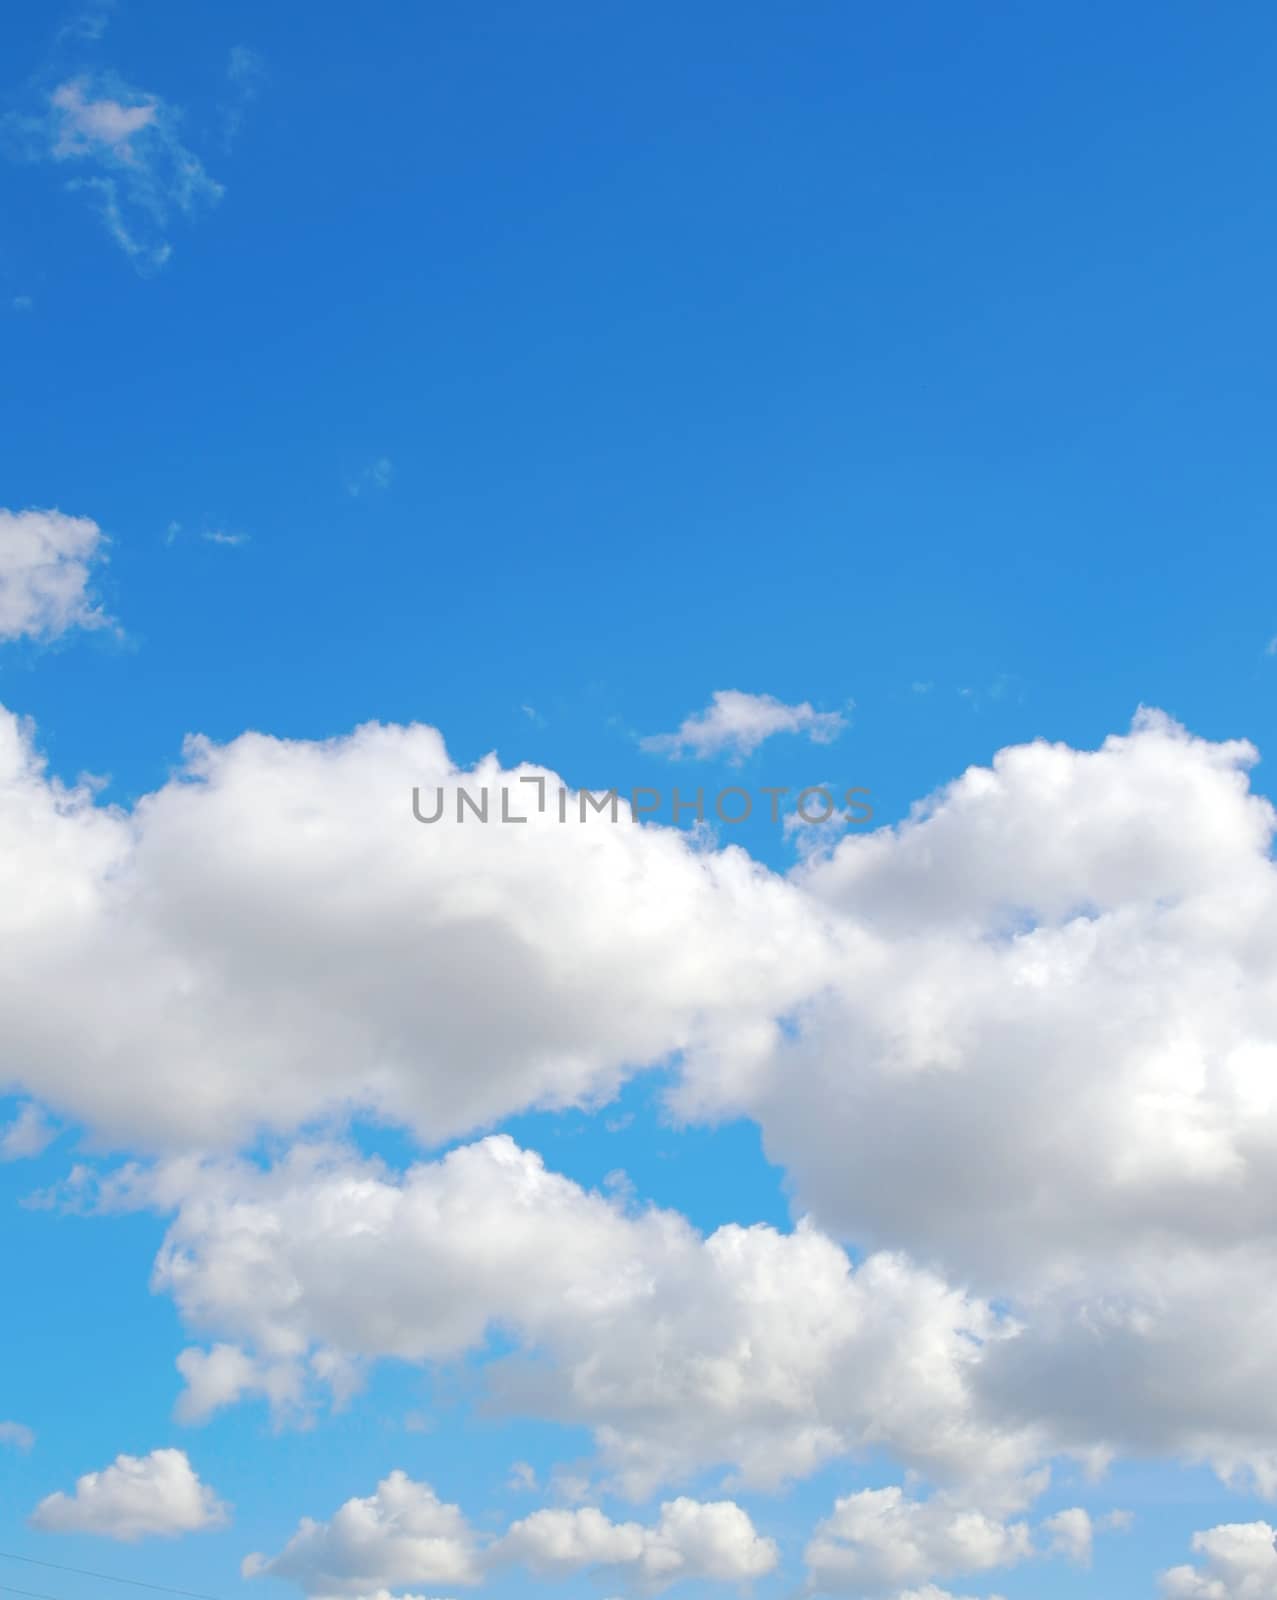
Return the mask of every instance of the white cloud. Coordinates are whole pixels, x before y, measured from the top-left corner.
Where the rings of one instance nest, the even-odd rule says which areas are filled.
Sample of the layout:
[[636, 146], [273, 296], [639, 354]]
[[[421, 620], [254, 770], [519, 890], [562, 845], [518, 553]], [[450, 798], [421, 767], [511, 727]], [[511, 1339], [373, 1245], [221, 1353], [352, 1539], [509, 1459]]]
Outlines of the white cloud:
[[1043, 1521], [1043, 1527], [1049, 1536], [1051, 1551], [1064, 1556], [1078, 1565], [1089, 1566], [1092, 1555], [1094, 1532], [1093, 1520], [1085, 1509], [1076, 1507], [1062, 1510]]
[[284, 1549], [274, 1558], [253, 1554], [243, 1562], [244, 1577], [265, 1575], [294, 1580], [315, 1600], [363, 1600], [411, 1585], [440, 1583], [467, 1586], [479, 1583], [481, 1575], [475, 1536], [458, 1506], [442, 1503], [429, 1485], [416, 1482], [397, 1469], [381, 1481], [373, 1495], [346, 1501], [326, 1524], [305, 1517]]
[[[460, 774], [433, 729], [368, 726], [343, 739], [311, 744], [247, 735], [224, 748], [196, 738], [174, 779], [126, 813], [47, 779], [25, 726], [0, 711], [0, 946], [11, 981], [0, 994], [12, 1084], [128, 1145], [233, 1142], [261, 1124], [283, 1129], [359, 1107], [413, 1128], [427, 1140], [447, 1139], [529, 1106], [592, 1103], [611, 1094], [627, 1073], [685, 1051], [766, 1035], [833, 959], [821, 912], [738, 849], [701, 853], [679, 831], [599, 818], [558, 823], [554, 776], [528, 767], [504, 774], [492, 757]], [[528, 824], [419, 824], [412, 815], [412, 788], [463, 783], [495, 793], [508, 785]], [[526, 777], [541, 776], [550, 790], [545, 814], [538, 814]], [[180, 1091], [156, 1095], [180, 1062]]]
[[83, 79], [63, 83], [50, 95], [51, 102], [58, 113], [55, 144], [52, 153], [55, 159], [91, 154], [97, 146], [105, 146], [121, 161], [131, 164], [139, 159], [129, 141], [144, 129], [154, 125], [157, 115], [157, 102], [152, 98], [144, 98], [129, 106], [106, 97], [89, 99]]
[[[971, 1596], [963, 1597], [956, 1596], [932, 1584], [928, 1583], [919, 1588], [904, 1591], [894, 1597], [894, 1600], [972, 1600]], [[1002, 1600], [1002, 1596], [994, 1595], [989, 1595], [986, 1600]]]
[[1132, 1513], [1121, 1510], [1115, 1510], [1094, 1518], [1083, 1508], [1075, 1507], [1062, 1510], [1045, 1519], [1041, 1526], [1048, 1539], [1048, 1554], [1061, 1556], [1083, 1567], [1090, 1566], [1095, 1536], [1100, 1533], [1129, 1531], [1133, 1522]]
[[[608, 1470], [634, 1490], [721, 1462], [753, 1481], [799, 1474], [859, 1444], [887, 1441], [921, 1471], [942, 1476], [964, 1452], [1021, 1472], [1034, 1451], [1127, 1452], [1210, 1460], [1223, 1475], [1277, 1492], [1277, 1284], [1269, 1201], [1277, 1169], [1277, 879], [1270, 858], [1273, 809], [1248, 788], [1249, 745], [1208, 743], [1148, 714], [1096, 752], [1039, 744], [1011, 749], [947, 787], [900, 827], [855, 836], [780, 879], [737, 850], [697, 850], [671, 829], [536, 814], [526, 826], [414, 823], [408, 791], [462, 779], [433, 730], [371, 727], [323, 745], [247, 736], [223, 748], [194, 740], [179, 775], [126, 814], [49, 781], [17, 719], [0, 716], [0, 1026], [23, 1076], [7, 1084], [131, 1147], [211, 1145], [364, 1109], [435, 1141], [456, 1137], [528, 1105], [598, 1104], [630, 1070], [674, 1060], [683, 1115], [754, 1117], [813, 1223], [791, 1238], [745, 1229], [698, 1240], [681, 1224], [601, 1219], [577, 1192], [562, 1201], [564, 1295], [605, 1236], [644, 1283], [571, 1328], [534, 1293], [488, 1283], [484, 1255], [455, 1269], [467, 1290], [446, 1313], [399, 1286], [380, 1324], [325, 1279], [325, 1262], [349, 1250], [376, 1279], [385, 1232], [430, 1237], [457, 1176], [427, 1165], [400, 1179], [303, 1153], [264, 1176], [213, 1167], [173, 1200], [190, 1282], [170, 1282], [213, 1351], [186, 1358], [193, 1413], [245, 1393], [303, 1405], [321, 1356], [339, 1388], [380, 1355], [447, 1360], [505, 1318], [549, 1361], [499, 1363], [489, 1378], [502, 1402], [592, 1427]], [[282, 1308], [230, 1259], [228, 1289], [202, 1305], [203, 1259], [229, 1249], [220, 1185], [262, 1218], [299, 1215], [275, 1262], [305, 1284], [294, 1309]], [[891, 1381], [856, 1388], [857, 1361], [888, 1360], [879, 1318], [894, 1317], [935, 1357], [903, 1406]], [[334, 1200], [350, 1184], [374, 1209], [368, 1239], [333, 1250]], [[772, 1269], [795, 1301], [829, 1306], [829, 1321], [795, 1330], [752, 1282]], [[487, 759], [466, 782], [531, 799], [520, 778]], [[561, 1232], [538, 1213], [532, 1259], [554, 1258]], [[651, 1335], [650, 1307], [668, 1300], [669, 1360]], [[850, 1239], [869, 1259], [853, 1272], [834, 1239]], [[156, 1095], [180, 1062], [182, 1093]], [[513, 1203], [508, 1174], [492, 1205]]]
[[0, 1421], [0, 1445], [8, 1446], [23, 1451], [31, 1449], [35, 1442], [35, 1433], [29, 1427], [14, 1421]]
[[561, 1578], [588, 1568], [622, 1576], [650, 1592], [659, 1592], [675, 1582], [689, 1579], [741, 1583], [767, 1575], [779, 1562], [776, 1542], [760, 1536], [746, 1513], [733, 1502], [704, 1503], [681, 1497], [662, 1505], [657, 1523], [649, 1527], [636, 1522], [614, 1523], [596, 1508], [542, 1510], [514, 1524], [491, 1552], [492, 1563], [516, 1562], [540, 1577]]
[[583, 1190], [499, 1135], [397, 1175], [340, 1151], [296, 1147], [273, 1171], [240, 1164], [175, 1162], [155, 1172], [125, 1174], [104, 1203], [178, 1206], [156, 1266], [153, 1286], [174, 1296], [187, 1327], [218, 1342], [183, 1358], [188, 1420], [248, 1394], [266, 1392], [286, 1411], [333, 1373], [342, 1384], [376, 1358], [441, 1363], [481, 1349], [497, 1327], [516, 1349], [484, 1368], [489, 1399], [496, 1408], [591, 1427], [614, 1488], [639, 1497], [703, 1468], [724, 1467], [751, 1484], [772, 1485], [860, 1447], [881, 1446], [936, 1476], [1016, 1477], [1034, 1453], [1031, 1434], [983, 1427], [970, 1402], [973, 1367], [1006, 1330], [990, 1311], [894, 1256], [872, 1257], [855, 1269], [840, 1248], [806, 1227], [786, 1236], [764, 1227], [724, 1227], [705, 1240], [673, 1212], [627, 1210], [624, 1200]]
[[32, 1158], [41, 1154], [56, 1137], [56, 1130], [37, 1106], [27, 1103], [21, 1107], [16, 1117], [6, 1126], [0, 1126], [0, 1163]]
[[[250, 535], [245, 532], [217, 527], [205, 527], [198, 531], [198, 537], [205, 542], [228, 547], [240, 547], [250, 542]], [[184, 533], [183, 524], [177, 520], [171, 520], [167, 526], [164, 543], [171, 545]]]
[[1131, 733], [1088, 753], [1042, 743], [1001, 751], [991, 769], [973, 768], [899, 827], [847, 838], [793, 881], [838, 919], [846, 953], [837, 976], [802, 1012], [801, 1023], [760, 1056], [693, 1059], [676, 1102], [685, 1113], [747, 1114], [762, 1123], [767, 1150], [826, 1229], [869, 1248], [897, 1247], [1012, 1305], [1025, 1328], [982, 1363], [976, 1382], [993, 1413], [1048, 1427], [1059, 1442], [1210, 1459], [1222, 1472], [1277, 1489], [1277, 1368], [1256, 1382], [1256, 1328], [1277, 1326], [1269, 1199], [1277, 1169], [1277, 881], [1270, 855], [1274, 810], [1248, 787], [1251, 746], [1196, 740], [1162, 717], [1142, 714]]
[[562, 1578], [586, 1569], [605, 1571], [654, 1594], [679, 1581], [695, 1579], [739, 1583], [768, 1574], [778, 1563], [775, 1541], [759, 1536], [747, 1514], [733, 1502], [704, 1503], [683, 1497], [663, 1504], [655, 1524], [615, 1523], [595, 1508], [541, 1510], [513, 1524], [501, 1539], [484, 1543], [458, 1506], [443, 1503], [431, 1487], [396, 1469], [383, 1480], [371, 1496], [349, 1499], [326, 1523], [305, 1517], [284, 1549], [274, 1557], [252, 1554], [242, 1564], [245, 1578], [264, 1576], [293, 1580], [314, 1600], [368, 1600], [420, 1584], [478, 1585], [490, 1570], [516, 1565], [542, 1578]]
[[1205, 1559], [1200, 1567], [1185, 1565], [1168, 1570], [1162, 1577], [1162, 1591], [1167, 1600], [1277, 1600], [1277, 1553], [1274, 1549], [1274, 1528], [1265, 1521], [1224, 1525], [1193, 1535], [1192, 1548]]
[[148, 1536], [173, 1536], [221, 1527], [228, 1521], [228, 1508], [200, 1481], [183, 1450], [160, 1448], [141, 1458], [120, 1454], [110, 1467], [80, 1476], [73, 1494], [53, 1493], [40, 1502], [30, 1519], [33, 1527], [47, 1532], [92, 1534], [129, 1542]]
[[1075, 1507], [1062, 1510], [1044, 1520], [1042, 1527], [1049, 1540], [1048, 1550], [1050, 1554], [1060, 1555], [1081, 1566], [1090, 1566], [1095, 1534], [1106, 1532], [1128, 1532], [1133, 1522], [1132, 1514], [1126, 1511], [1116, 1510], [1094, 1519], [1084, 1508]]
[[276, 1412], [296, 1411], [304, 1402], [304, 1375], [293, 1362], [252, 1358], [237, 1346], [219, 1342], [209, 1349], [189, 1348], [179, 1355], [176, 1365], [185, 1385], [175, 1411], [177, 1419], [184, 1422], [201, 1422], [218, 1409], [235, 1404], [248, 1397], [265, 1397]]
[[91, 629], [109, 625], [109, 620], [94, 601], [89, 588], [93, 566], [104, 558], [106, 541], [98, 525], [89, 518], [68, 516], [56, 510], [15, 512], [0, 508], [0, 640], [28, 637], [47, 640], [77, 627]]
[[755, 695], [735, 690], [715, 691], [709, 708], [688, 716], [675, 733], [647, 737], [640, 742], [650, 752], [679, 757], [689, 753], [700, 759], [728, 752], [739, 760], [749, 755], [767, 739], [781, 733], [804, 734], [817, 744], [831, 743], [846, 728], [846, 718], [839, 712], [817, 712], [809, 702], [789, 706], [772, 695]]
[[894, 1593], [905, 1585], [944, 1576], [974, 1574], [1017, 1564], [1034, 1554], [1030, 1528], [1024, 1520], [1012, 1522], [941, 1496], [928, 1501], [911, 1500], [900, 1487], [856, 1492], [838, 1500], [832, 1515], [817, 1527], [805, 1553], [812, 1587], [822, 1594], [848, 1594], [865, 1597]]
[[208, 175], [199, 159], [179, 138], [180, 113], [157, 95], [141, 92], [111, 72], [84, 73], [59, 83], [47, 97], [45, 114], [21, 122], [28, 157], [83, 171], [87, 175], [69, 180], [68, 188], [89, 194], [109, 232], [141, 272], [161, 267], [172, 252], [167, 236], [172, 219], [178, 215], [190, 219], [221, 198], [223, 188]]

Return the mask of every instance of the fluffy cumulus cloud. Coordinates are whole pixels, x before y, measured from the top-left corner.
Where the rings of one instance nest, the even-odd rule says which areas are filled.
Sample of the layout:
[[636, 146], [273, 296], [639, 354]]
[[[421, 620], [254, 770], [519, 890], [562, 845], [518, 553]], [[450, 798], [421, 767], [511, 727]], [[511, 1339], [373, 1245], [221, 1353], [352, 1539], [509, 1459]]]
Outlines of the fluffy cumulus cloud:
[[294, 1580], [313, 1600], [368, 1600], [425, 1584], [469, 1587], [481, 1583], [489, 1572], [516, 1566], [539, 1578], [560, 1579], [587, 1568], [654, 1594], [686, 1578], [739, 1583], [768, 1574], [779, 1562], [776, 1543], [759, 1535], [747, 1514], [733, 1502], [704, 1503], [682, 1497], [662, 1505], [656, 1523], [614, 1522], [596, 1508], [542, 1510], [513, 1524], [501, 1538], [482, 1540], [458, 1506], [443, 1503], [432, 1488], [397, 1470], [387, 1475], [371, 1496], [348, 1500], [327, 1523], [306, 1518], [278, 1556], [251, 1555], [243, 1564], [244, 1577], [269, 1576]]
[[832, 1514], [817, 1526], [805, 1552], [811, 1591], [823, 1595], [855, 1595], [858, 1599], [924, 1592], [935, 1578], [964, 1577], [1010, 1568], [1032, 1558], [1062, 1557], [1084, 1567], [1090, 1563], [1095, 1533], [1127, 1528], [1130, 1515], [1117, 1511], [1095, 1519], [1083, 1508], [1067, 1508], [1043, 1519], [1036, 1531], [1019, 1512], [1046, 1487], [1048, 1472], [1040, 1471], [982, 1507], [947, 1492], [921, 1501], [897, 1486], [856, 1492], [838, 1500]]
[[1024, 1520], [1010, 1521], [941, 1497], [928, 1501], [911, 1500], [900, 1487], [857, 1492], [839, 1500], [832, 1515], [819, 1525], [807, 1547], [806, 1558], [813, 1589], [822, 1594], [850, 1594], [859, 1597], [896, 1594], [913, 1583], [939, 1577], [979, 1573], [1016, 1564], [1034, 1553], [1030, 1528]]
[[1194, 1535], [1192, 1549], [1202, 1558], [1200, 1565], [1183, 1565], [1167, 1571], [1162, 1578], [1162, 1593], [1166, 1600], [1277, 1600], [1277, 1552], [1274, 1548], [1275, 1529], [1266, 1521], [1224, 1525]]
[[92, 72], [66, 78], [43, 94], [41, 111], [14, 120], [20, 148], [29, 160], [49, 161], [68, 174], [66, 187], [87, 196], [109, 233], [139, 271], [150, 272], [162, 266], [172, 253], [168, 236], [173, 218], [191, 219], [220, 199], [223, 191], [180, 137], [181, 112], [157, 95], [140, 91], [111, 72]]
[[173, 1536], [222, 1527], [228, 1519], [228, 1510], [209, 1487], [202, 1483], [183, 1450], [159, 1448], [143, 1458], [121, 1454], [110, 1467], [80, 1476], [72, 1495], [57, 1491], [41, 1501], [32, 1515], [32, 1525], [45, 1532], [91, 1534], [128, 1542], [149, 1536]]
[[1094, 1523], [1088, 1512], [1082, 1508], [1068, 1508], [1046, 1519], [1043, 1527], [1049, 1536], [1051, 1550], [1064, 1556], [1078, 1565], [1089, 1565], [1093, 1549]]
[[276, 1556], [250, 1555], [243, 1564], [244, 1577], [264, 1575], [293, 1580], [314, 1600], [365, 1600], [424, 1584], [467, 1586], [480, 1582], [481, 1573], [475, 1535], [459, 1507], [442, 1502], [429, 1485], [412, 1480], [402, 1471], [393, 1471], [378, 1485], [374, 1495], [347, 1500], [327, 1523], [305, 1518], [285, 1548]]
[[[232, 1142], [262, 1124], [286, 1130], [325, 1114], [361, 1108], [440, 1141], [532, 1105], [568, 1106], [608, 1095], [635, 1066], [769, 1032], [832, 960], [832, 944], [799, 892], [737, 850], [699, 852], [685, 834], [596, 815], [559, 823], [553, 774], [502, 771], [494, 759], [460, 774], [433, 729], [369, 726], [332, 743], [287, 742], [249, 734], [224, 747], [193, 739], [175, 778], [128, 813], [97, 804], [91, 790], [65, 790], [46, 776], [27, 729], [0, 713], [0, 949], [10, 981], [0, 992], [1, 1077], [127, 1144]], [[489, 824], [454, 820], [457, 783], [494, 796]], [[412, 788], [421, 787], [423, 815], [441, 786], [448, 820], [425, 826], [413, 817]], [[498, 822], [502, 786], [526, 824]], [[546, 812], [537, 811], [538, 786], [518, 782], [530, 775], [547, 784]], [[153, 1086], [172, 1077], [182, 1091], [158, 1096]]]
[[1082, 1260], [1136, 1258], [1166, 1232], [1213, 1245], [1255, 1232], [1277, 1128], [1277, 880], [1269, 858], [1273, 809], [1247, 789], [1250, 746], [1202, 742], [1150, 715], [1093, 754], [1039, 743], [1002, 752], [992, 769], [973, 769], [902, 826], [850, 837], [799, 877], [806, 894], [842, 919], [847, 955], [835, 979], [754, 1073], [692, 1081], [684, 1099], [754, 1111], [809, 1201], [847, 1233], [932, 1255], [999, 1287], [1057, 1280]]
[[1142, 714], [1131, 732], [1087, 753], [1044, 742], [1002, 751], [991, 768], [972, 769], [897, 827], [843, 840], [829, 857], [799, 869], [794, 882], [839, 920], [846, 960], [789, 1031], [761, 1055], [692, 1061], [679, 1098], [685, 1111], [746, 1113], [761, 1121], [769, 1154], [788, 1170], [800, 1199], [828, 1229], [871, 1248], [896, 1247], [1015, 1307], [1024, 1329], [981, 1366], [986, 1401], [1003, 1416], [1046, 1422], [1060, 1441], [1201, 1457], [1274, 1490], [1277, 1368], [1257, 1383], [1255, 1360], [1277, 1318], [1270, 1198], [1277, 1175], [1277, 879], [1270, 856], [1274, 811], [1249, 789], [1250, 745], [1200, 741], [1159, 715]]
[[[669, 1214], [636, 1215], [555, 1179], [505, 1140], [397, 1175], [305, 1147], [267, 1171], [206, 1160], [160, 1167], [175, 1220], [158, 1272], [202, 1342], [184, 1361], [192, 1416], [243, 1393], [303, 1406], [317, 1379], [345, 1390], [371, 1358], [449, 1359], [499, 1326], [516, 1329], [516, 1353], [487, 1372], [499, 1402], [592, 1427], [614, 1478], [636, 1492], [720, 1462], [753, 1483], [798, 1474], [859, 1445], [883, 1445], [938, 1483], [964, 1458], [1014, 1476], [1053, 1451], [1138, 1452], [1209, 1460], [1227, 1477], [1277, 1492], [1277, 1254], [1269, 1225], [1277, 1165], [1277, 912], [1272, 808], [1250, 789], [1251, 746], [1203, 741], [1147, 713], [1094, 752], [1035, 742], [964, 774], [898, 826], [848, 838], [784, 878], [674, 830], [600, 818], [559, 823], [550, 774], [486, 762], [461, 774], [432, 729], [370, 726], [328, 743], [194, 740], [172, 781], [124, 813], [48, 779], [26, 729], [0, 717], [0, 1036], [6, 1040], [4, 1084], [131, 1146], [210, 1146], [360, 1110], [445, 1141], [526, 1107], [597, 1103], [642, 1065], [674, 1062], [680, 1115], [754, 1117], [811, 1221], [791, 1234], [729, 1227], [704, 1240]], [[454, 820], [457, 784], [510, 797], [523, 825]], [[446, 821], [424, 826], [411, 815], [411, 787], [443, 792]], [[454, 1193], [475, 1192], [464, 1226], [450, 1220]], [[551, 804], [538, 813], [527, 777], [547, 781]], [[398, 1269], [415, 1251], [434, 1275]], [[868, 1253], [853, 1270], [841, 1243]]]
[[972, 1374], [983, 1353], [1009, 1331], [992, 1312], [895, 1255], [876, 1255], [855, 1268], [841, 1247], [806, 1226], [790, 1234], [731, 1225], [705, 1238], [674, 1212], [627, 1210], [622, 1199], [583, 1190], [501, 1135], [397, 1174], [338, 1150], [298, 1147], [277, 1167], [183, 1161], [118, 1179], [104, 1206], [149, 1203], [177, 1208], [155, 1269], [155, 1286], [173, 1295], [188, 1327], [210, 1341], [183, 1356], [188, 1421], [248, 1395], [265, 1394], [286, 1413], [323, 1385], [347, 1394], [369, 1360], [444, 1362], [483, 1348], [498, 1327], [514, 1351], [486, 1364], [488, 1398], [497, 1408], [593, 1428], [611, 1485], [636, 1497], [704, 1468], [722, 1468], [751, 1484], [772, 1485], [852, 1450], [877, 1444], [938, 1477], [1017, 1476], [1037, 1446], [1030, 1430], [985, 1427], [972, 1406]]
[[715, 691], [708, 708], [688, 716], [675, 733], [651, 736], [641, 741], [644, 749], [676, 758], [689, 754], [701, 759], [726, 753], [738, 759], [749, 755], [768, 739], [780, 733], [804, 734], [815, 743], [830, 743], [847, 727], [845, 716], [837, 712], [819, 712], [808, 702], [789, 705], [770, 695], [757, 695], [734, 690]]
[[780, 1555], [774, 1541], [759, 1535], [748, 1515], [734, 1502], [701, 1503], [684, 1497], [661, 1505], [659, 1520], [651, 1527], [635, 1522], [614, 1523], [596, 1508], [542, 1510], [514, 1524], [490, 1554], [495, 1563], [517, 1562], [539, 1577], [561, 1578], [586, 1568], [603, 1572], [609, 1578], [627, 1579], [645, 1591], [659, 1591], [680, 1580], [695, 1579], [740, 1583], [764, 1576], [776, 1567]]
[[102, 560], [106, 542], [98, 525], [89, 518], [69, 516], [55, 510], [27, 510], [16, 512], [0, 508], [0, 641], [22, 638], [52, 639], [74, 628], [99, 628], [110, 622], [92, 597], [90, 586], [94, 565]]

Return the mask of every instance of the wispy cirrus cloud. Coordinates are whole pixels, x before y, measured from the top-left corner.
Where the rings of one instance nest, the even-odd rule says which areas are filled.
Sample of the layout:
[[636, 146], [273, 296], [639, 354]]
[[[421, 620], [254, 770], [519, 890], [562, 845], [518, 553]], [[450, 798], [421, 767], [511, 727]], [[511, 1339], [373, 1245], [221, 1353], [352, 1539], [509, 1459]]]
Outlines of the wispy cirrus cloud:
[[[240, 547], [250, 542], [250, 535], [242, 531], [216, 526], [202, 528], [196, 533], [192, 532], [191, 536], [206, 542], [225, 547]], [[171, 545], [184, 535], [185, 531], [182, 522], [173, 519], [168, 525], [165, 536], [165, 543]]]
[[249, 46], [237, 45], [230, 51], [226, 71], [227, 94], [220, 108], [223, 146], [228, 151], [240, 133], [248, 107], [257, 99], [266, 78], [264, 59]]
[[56, 42], [60, 44], [67, 42], [92, 43], [97, 41], [105, 34], [115, 9], [115, 0], [90, 0], [62, 24], [56, 35]]
[[48, 163], [67, 172], [66, 188], [87, 197], [106, 229], [140, 273], [154, 272], [165, 264], [173, 251], [169, 237], [175, 220], [191, 221], [222, 199], [223, 187], [207, 173], [200, 159], [180, 138], [181, 111], [156, 94], [142, 91], [107, 69], [77, 72], [40, 91], [38, 107], [9, 120], [15, 154], [28, 162]]
[[388, 490], [393, 482], [394, 470], [393, 462], [383, 455], [369, 465], [355, 478], [347, 481], [347, 490], [352, 498], [356, 498], [366, 489], [381, 491]]

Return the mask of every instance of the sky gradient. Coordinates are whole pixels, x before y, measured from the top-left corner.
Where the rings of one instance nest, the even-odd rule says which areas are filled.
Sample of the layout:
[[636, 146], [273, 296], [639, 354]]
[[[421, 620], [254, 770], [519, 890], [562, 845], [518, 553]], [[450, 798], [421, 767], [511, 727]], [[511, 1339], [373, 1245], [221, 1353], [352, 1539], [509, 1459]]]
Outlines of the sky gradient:
[[[1277, 902], [1269, 767], [1277, 632], [1271, 454], [1277, 26], [1268, 7], [890, 6], [348, 6], [103, 0], [80, 10], [14, 5], [0, 27], [0, 1077], [0, 1586], [86, 1600], [120, 1578], [215, 1596], [355, 1600], [752, 1594], [759, 1600], [1276, 1600]], [[454, 820], [455, 788], [531, 796], [552, 798], [526, 825]], [[814, 788], [863, 791], [872, 813], [811, 827], [792, 806]], [[729, 786], [754, 798], [747, 822], [716, 823], [713, 798]], [[577, 793], [616, 790], [621, 816], [579, 819]], [[412, 792], [446, 798], [438, 825], [413, 819]], [[636, 789], [661, 797], [650, 821], [628, 817]], [[707, 825], [671, 808], [703, 790]]]

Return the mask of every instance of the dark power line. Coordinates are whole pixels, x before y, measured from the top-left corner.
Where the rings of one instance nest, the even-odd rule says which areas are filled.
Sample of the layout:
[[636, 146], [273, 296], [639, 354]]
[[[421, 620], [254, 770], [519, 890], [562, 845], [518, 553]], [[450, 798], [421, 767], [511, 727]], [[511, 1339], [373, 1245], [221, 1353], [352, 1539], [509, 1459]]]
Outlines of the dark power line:
[[[147, 1582], [39, 1560], [9, 1552], [0, 1551], [0, 1559], [15, 1561], [47, 1569], [182, 1597], [186, 1600], [218, 1600], [215, 1597], [166, 1585]], [[20, 1595], [29, 1595], [31, 1600], [56, 1600], [56, 1597], [32, 1595], [27, 1591], [0, 1585], [0, 1591]]]

